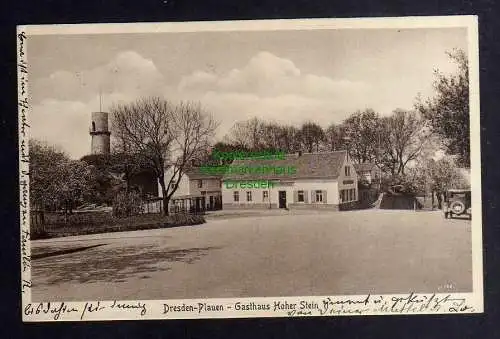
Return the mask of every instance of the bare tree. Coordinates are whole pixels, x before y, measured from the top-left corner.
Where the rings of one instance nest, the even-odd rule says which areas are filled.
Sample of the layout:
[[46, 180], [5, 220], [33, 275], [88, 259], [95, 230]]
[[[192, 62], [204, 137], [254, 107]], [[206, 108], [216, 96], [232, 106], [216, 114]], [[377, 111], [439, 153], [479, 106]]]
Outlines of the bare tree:
[[[128, 152], [142, 156], [145, 162], [153, 171], [161, 188], [163, 199], [163, 212], [168, 215], [168, 208], [171, 197], [175, 193], [184, 173], [191, 165], [191, 161], [200, 157], [202, 152], [207, 149], [213, 136], [217, 125], [210, 115], [204, 112], [199, 104], [184, 102], [174, 105], [167, 101], [158, 97], [142, 98], [130, 104], [118, 105], [112, 108], [114, 134], [120, 139], [120, 144], [124, 145]], [[168, 168], [172, 168], [172, 175], [168, 178], [164, 177]]]
[[325, 137], [323, 129], [318, 124], [311, 122], [307, 122], [302, 125], [300, 132], [300, 138], [303, 146], [307, 152], [319, 151], [319, 145], [324, 141]]
[[355, 162], [360, 163], [376, 161], [377, 160], [378, 148], [379, 145], [377, 131], [380, 122], [379, 115], [371, 109], [368, 109], [364, 111], [357, 111], [346, 119], [342, 124], [343, 136], [348, 135], [350, 138], [349, 145], [349, 152]]
[[263, 147], [265, 123], [256, 117], [249, 120], [241, 122], [237, 122], [231, 129], [229, 133], [226, 137], [226, 142], [233, 145], [244, 148], [253, 150], [257, 150]]
[[381, 118], [381, 122], [379, 128], [381, 146], [381, 155], [380, 164], [382, 169], [394, 176], [400, 175], [404, 176], [406, 166], [412, 161], [416, 160], [430, 143], [432, 139], [431, 134], [424, 121], [416, 112], [396, 109], [391, 116]]
[[337, 151], [346, 149], [346, 143], [345, 138], [346, 134], [346, 130], [345, 126], [332, 123], [327, 129], [326, 127], [325, 133], [324, 148], [328, 151]]

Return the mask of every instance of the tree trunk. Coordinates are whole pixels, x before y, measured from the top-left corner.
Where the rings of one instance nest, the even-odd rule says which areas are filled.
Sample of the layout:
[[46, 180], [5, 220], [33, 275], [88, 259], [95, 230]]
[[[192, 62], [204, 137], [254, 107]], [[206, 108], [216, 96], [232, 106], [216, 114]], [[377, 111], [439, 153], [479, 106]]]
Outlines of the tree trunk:
[[169, 200], [167, 197], [167, 191], [165, 187], [164, 176], [160, 176], [158, 179], [159, 183], [161, 187], [162, 194], [163, 200], [162, 198], [163, 208], [163, 214], [166, 216], [170, 215], [169, 214]]
[[170, 199], [168, 199], [166, 195], [166, 191], [164, 191], [163, 194], [163, 214], [166, 216], [170, 215], [169, 214], [169, 203]]

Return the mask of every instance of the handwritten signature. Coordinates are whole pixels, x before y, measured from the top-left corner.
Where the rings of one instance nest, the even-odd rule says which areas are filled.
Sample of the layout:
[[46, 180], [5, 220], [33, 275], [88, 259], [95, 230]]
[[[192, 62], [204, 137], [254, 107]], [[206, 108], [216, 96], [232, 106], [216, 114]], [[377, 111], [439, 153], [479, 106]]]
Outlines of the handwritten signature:
[[289, 316], [328, 315], [355, 315], [389, 313], [407, 314], [412, 313], [435, 313], [439, 312], [446, 313], [470, 313], [475, 311], [473, 307], [468, 305], [465, 298], [456, 297], [451, 294], [446, 295], [426, 294], [417, 294], [412, 292], [406, 295], [394, 296], [385, 296], [381, 295], [377, 296], [368, 295], [359, 297], [328, 297], [322, 300], [318, 309], [312, 310], [289, 310], [286, 314]]
[[[64, 315], [74, 313], [79, 314], [80, 320], [84, 320], [90, 314], [95, 314], [107, 309], [112, 309], [124, 311], [135, 311], [139, 310], [139, 315], [144, 316], [147, 312], [147, 307], [146, 303], [138, 301], [130, 302], [120, 302], [116, 300], [110, 302], [99, 301], [93, 302], [86, 302], [83, 307], [80, 305], [71, 305], [71, 306], [64, 302], [56, 303], [52, 302], [40, 303], [28, 303], [24, 309], [24, 314], [28, 316], [39, 315], [51, 315], [54, 320], [62, 319]], [[31, 284], [31, 282], [27, 281], [25, 282]]]

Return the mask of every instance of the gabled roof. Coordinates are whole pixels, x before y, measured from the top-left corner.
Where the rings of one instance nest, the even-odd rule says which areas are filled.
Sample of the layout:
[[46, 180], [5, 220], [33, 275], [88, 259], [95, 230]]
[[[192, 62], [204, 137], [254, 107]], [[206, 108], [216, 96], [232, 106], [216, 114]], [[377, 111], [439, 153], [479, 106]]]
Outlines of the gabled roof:
[[205, 180], [210, 179], [222, 179], [222, 175], [220, 174], [205, 173], [198, 168], [192, 168], [192, 169], [186, 172], [185, 173], [185, 174], [190, 180], [205, 179]]
[[359, 164], [353, 164], [354, 167], [357, 173], [371, 171], [377, 168], [376, 164], [372, 163], [363, 163]]
[[285, 174], [263, 173], [247, 173], [227, 173], [223, 176], [223, 180], [256, 180], [263, 179], [267, 180], [308, 179], [336, 179], [340, 175], [343, 163], [346, 159], [347, 151], [335, 151], [337, 152], [319, 153], [304, 153], [300, 155], [296, 154], [291, 154], [285, 155], [285, 159], [256, 159], [234, 160], [230, 166], [242, 166], [252, 168], [256, 168], [265, 166], [270, 167], [282, 167], [295, 168], [295, 174], [288, 174], [286, 171]]

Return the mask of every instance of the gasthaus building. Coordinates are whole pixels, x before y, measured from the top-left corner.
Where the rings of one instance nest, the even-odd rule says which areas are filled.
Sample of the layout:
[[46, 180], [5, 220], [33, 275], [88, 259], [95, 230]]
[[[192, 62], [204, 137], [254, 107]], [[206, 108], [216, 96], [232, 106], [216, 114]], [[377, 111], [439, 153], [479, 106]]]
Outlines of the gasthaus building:
[[353, 208], [358, 200], [358, 176], [346, 150], [326, 153], [302, 153], [288, 154], [282, 159], [271, 159], [253, 158], [233, 161], [231, 167], [241, 169], [237, 171], [226, 172], [222, 178], [222, 195], [223, 209], [256, 208], [268, 209], [279, 208], [293, 209], [298, 208], [341, 210]]

